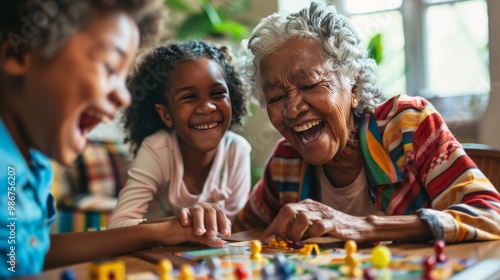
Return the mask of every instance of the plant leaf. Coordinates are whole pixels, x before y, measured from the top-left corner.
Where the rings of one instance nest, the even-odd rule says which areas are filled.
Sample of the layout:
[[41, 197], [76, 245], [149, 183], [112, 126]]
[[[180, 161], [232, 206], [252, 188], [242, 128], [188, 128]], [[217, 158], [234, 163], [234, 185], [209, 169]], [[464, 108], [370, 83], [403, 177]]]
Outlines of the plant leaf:
[[377, 33], [376, 35], [372, 37], [369, 43], [367, 48], [369, 52], [369, 57], [373, 58], [376, 62], [379, 65], [383, 58], [383, 50], [382, 37], [381, 33]]
[[216, 26], [220, 24], [221, 24], [221, 18], [215, 7], [210, 3], [206, 3], [203, 5], [203, 9], [211, 23], [212, 23], [212, 26]]
[[228, 20], [224, 20], [226, 21], [222, 21], [220, 25], [214, 26], [214, 27], [213, 31], [216, 33], [229, 34], [233, 40], [239, 41], [248, 37], [249, 33], [249, 32], [248, 28], [244, 25], [240, 23], [234, 21]]
[[237, 1], [231, 1], [227, 3], [229, 4], [224, 5], [219, 8], [219, 13], [221, 17], [230, 18], [234, 18], [234, 16], [250, 10], [252, 8], [252, 4], [250, 0], [239, 0]]
[[168, 7], [174, 10], [175, 10], [187, 13], [187, 14], [191, 14], [195, 13], [195, 11], [192, 7], [187, 4], [186, 4], [184, 0], [164, 0], [164, 4]]
[[177, 31], [177, 36], [178, 38], [187, 40], [192, 39], [201, 39], [206, 37], [213, 29], [211, 22], [206, 13], [202, 12], [202, 13], [191, 16], [184, 21], [180, 26]]

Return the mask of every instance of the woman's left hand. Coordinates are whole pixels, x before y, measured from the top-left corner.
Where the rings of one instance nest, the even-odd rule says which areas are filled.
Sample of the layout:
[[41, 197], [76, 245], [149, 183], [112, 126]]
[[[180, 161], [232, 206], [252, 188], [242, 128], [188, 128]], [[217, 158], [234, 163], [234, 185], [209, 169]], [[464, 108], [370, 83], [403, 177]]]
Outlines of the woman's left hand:
[[360, 242], [370, 228], [370, 226], [363, 217], [357, 217], [346, 214], [336, 210], [323, 204], [310, 199], [307, 199], [298, 203], [291, 203], [284, 205], [273, 221], [265, 231], [262, 236], [262, 241], [266, 243], [274, 236], [274, 238], [292, 241], [298, 241], [310, 237], [317, 237], [328, 233], [333, 236], [343, 240], [352, 239]]
[[182, 225], [185, 227], [192, 225], [195, 236], [201, 236], [206, 233], [208, 237], [215, 237], [219, 233], [229, 238], [231, 234], [231, 222], [226, 216], [223, 209], [217, 203], [199, 202], [189, 207], [185, 207], [180, 210], [178, 216]]

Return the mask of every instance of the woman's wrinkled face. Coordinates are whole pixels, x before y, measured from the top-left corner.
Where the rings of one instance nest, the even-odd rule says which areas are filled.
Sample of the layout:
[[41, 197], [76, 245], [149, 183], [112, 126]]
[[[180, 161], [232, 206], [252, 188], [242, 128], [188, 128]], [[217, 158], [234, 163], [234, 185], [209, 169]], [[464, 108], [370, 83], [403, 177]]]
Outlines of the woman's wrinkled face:
[[307, 162], [316, 165], [326, 164], [344, 147], [347, 140], [347, 123], [351, 115], [351, 87], [345, 88], [333, 70], [332, 63], [326, 59], [321, 46], [315, 41], [311, 39], [291, 39], [286, 42], [275, 51], [263, 58], [260, 64], [262, 85], [265, 96], [268, 115], [273, 126], [297, 149]]

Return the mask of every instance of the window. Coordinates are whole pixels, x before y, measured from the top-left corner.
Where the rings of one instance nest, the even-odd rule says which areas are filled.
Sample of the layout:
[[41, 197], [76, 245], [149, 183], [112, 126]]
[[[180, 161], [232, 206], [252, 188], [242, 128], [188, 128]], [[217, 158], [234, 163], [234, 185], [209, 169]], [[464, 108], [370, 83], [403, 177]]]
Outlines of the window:
[[309, 7], [311, 0], [292, 0], [294, 1], [286, 0], [278, 0], [278, 10], [283, 10], [291, 12], [297, 12], [301, 10], [302, 8]]
[[363, 43], [368, 47], [370, 42], [376, 43], [379, 38], [382, 52], [377, 75], [387, 97], [401, 93], [424, 96], [428, 98], [457, 96], [488, 93], [490, 89], [488, 35], [488, 20], [486, 0], [413, 0], [409, 1], [397, 0], [331, 0], [343, 14], [349, 16], [360, 33]]

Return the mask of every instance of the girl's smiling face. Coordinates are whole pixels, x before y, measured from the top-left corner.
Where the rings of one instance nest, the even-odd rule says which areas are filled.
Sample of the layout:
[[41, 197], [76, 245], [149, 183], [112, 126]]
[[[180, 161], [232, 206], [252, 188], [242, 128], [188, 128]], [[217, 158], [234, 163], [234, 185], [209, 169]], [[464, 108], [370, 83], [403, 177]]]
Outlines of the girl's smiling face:
[[17, 68], [7, 68], [7, 74], [22, 77], [22, 84], [16, 87], [16, 94], [4, 94], [5, 105], [2, 109], [2, 117], [22, 153], [26, 156], [28, 148], [35, 148], [63, 164], [71, 164], [86, 144], [85, 134], [101, 122], [114, 118], [118, 110], [130, 104], [130, 95], [125, 85], [125, 79], [131, 66], [139, 45], [139, 34], [136, 24], [127, 14], [120, 12], [108, 12], [96, 15], [89, 24], [69, 38], [61, 48], [51, 58], [45, 58], [32, 51], [25, 52]]
[[352, 88], [345, 86], [333, 69], [331, 62], [325, 58], [320, 45], [311, 39], [291, 39], [285, 43], [274, 52], [263, 59], [260, 64], [262, 83], [265, 96], [268, 115], [273, 125], [309, 163], [316, 165], [325, 164], [332, 160], [335, 155], [345, 147], [348, 138], [347, 125], [352, 116], [351, 112]]
[[179, 136], [180, 145], [182, 150], [189, 149], [198, 151], [204, 153], [215, 150], [228, 128], [231, 122], [232, 111], [231, 107], [230, 94], [220, 65], [214, 61], [205, 57], [202, 57], [195, 60], [189, 60], [180, 62], [176, 69], [172, 71], [170, 77], [172, 86], [168, 89], [166, 94], [167, 106], [161, 105], [156, 106], [157, 110], [165, 124], [169, 127], [173, 127]]

